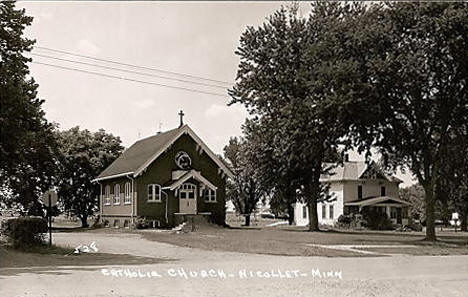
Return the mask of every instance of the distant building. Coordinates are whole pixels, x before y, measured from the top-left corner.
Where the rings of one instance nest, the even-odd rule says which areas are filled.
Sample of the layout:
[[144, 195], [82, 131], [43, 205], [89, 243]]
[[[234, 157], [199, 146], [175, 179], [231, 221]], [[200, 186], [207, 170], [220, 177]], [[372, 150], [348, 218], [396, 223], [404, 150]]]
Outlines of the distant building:
[[[402, 181], [397, 178], [386, 174], [373, 162], [369, 164], [362, 162], [355, 161], [353, 162], [345, 162], [331, 170], [330, 174], [321, 176], [320, 182], [330, 186], [329, 191], [336, 199], [330, 202], [318, 203], [317, 207], [318, 213], [318, 219], [320, 224], [331, 225], [335, 224], [340, 215], [344, 214], [359, 213], [365, 208], [372, 208], [378, 212], [385, 213], [391, 220], [393, 224], [400, 224], [404, 225], [408, 224], [407, 215], [409, 203], [399, 199], [399, 184]], [[303, 203], [296, 203], [294, 216], [297, 225], [304, 226], [309, 224], [309, 217], [307, 205]]]
[[206, 145], [189, 126], [183, 125], [181, 120], [181, 127], [146, 138], [138, 141], [130, 147], [95, 179], [101, 185], [100, 206], [100, 213], [102, 224], [113, 227], [125, 227], [130, 226], [139, 218], [143, 218], [155, 227], [160, 226], [171, 227], [177, 225], [189, 216], [205, 216], [217, 224], [225, 224], [225, 190], [226, 178], [232, 174], [226, 166]]

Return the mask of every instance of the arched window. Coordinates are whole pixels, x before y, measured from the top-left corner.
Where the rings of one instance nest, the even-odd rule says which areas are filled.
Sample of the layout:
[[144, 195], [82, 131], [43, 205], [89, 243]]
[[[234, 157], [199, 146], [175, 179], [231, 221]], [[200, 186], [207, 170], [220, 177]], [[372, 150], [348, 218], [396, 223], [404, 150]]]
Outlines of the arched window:
[[130, 182], [126, 182], [125, 185], [125, 191], [124, 204], [130, 204], [131, 202], [131, 184]]
[[110, 197], [110, 187], [108, 184], [105, 188], [105, 194], [104, 192], [105, 201], [105, 205], [109, 205], [111, 204]]
[[149, 185], [148, 186], [148, 202], [160, 202], [161, 200], [161, 186], [158, 184], [151, 184]]
[[114, 204], [120, 204], [120, 184], [116, 184], [114, 187]]

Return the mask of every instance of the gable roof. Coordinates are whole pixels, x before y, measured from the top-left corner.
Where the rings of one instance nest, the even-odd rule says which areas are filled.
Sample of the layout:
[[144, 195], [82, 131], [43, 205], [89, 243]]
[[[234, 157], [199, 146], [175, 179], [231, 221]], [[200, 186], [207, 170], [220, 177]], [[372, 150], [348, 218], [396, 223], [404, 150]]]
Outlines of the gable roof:
[[217, 187], [212, 184], [209, 180], [202, 176], [200, 172], [194, 170], [190, 170], [183, 175], [176, 181], [165, 187], [162, 189], [166, 188], [172, 190], [176, 189], [177, 188], [191, 178], [193, 178], [201, 182], [209, 188], [213, 190], [217, 190]]
[[346, 206], [364, 206], [373, 205], [381, 203], [386, 203], [388, 202], [393, 203], [391, 202], [396, 203], [404, 205], [411, 205], [409, 202], [396, 198], [388, 196], [382, 196], [378, 197], [369, 197], [364, 199], [351, 201], [345, 203]]
[[191, 136], [194, 140], [207, 154], [225, 174], [232, 177], [232, 173], [230, 170], [206, 145], [187, 124], [182, 126], [138, 141], [131, 146], [126, 150], [108, 167], [92, 181], [97, 181], [124, 176], [128, 176], [136, 177], [144, 172], [145, 169], [161, 155], [178, 139], [183, 135], [187, 134]]
[[372, 167], [376, 168], [376, 170], [381, 172], [381, 173], [387, 180], [391, 182], [396, 182], [398, 183], [402, 181], [394, 176], [387, 175], [379, 168], [375, 162], [367, 163], [363, 161], [352, 161], [348, 162], [344, 162], [340, 166], [332, 163], [325, 163], [324, 166], [331, 167], [329, 174], [320, 176], [320, 182], [343, 181], [349, 181], [363, 179], [363, 175], [366, 171]]

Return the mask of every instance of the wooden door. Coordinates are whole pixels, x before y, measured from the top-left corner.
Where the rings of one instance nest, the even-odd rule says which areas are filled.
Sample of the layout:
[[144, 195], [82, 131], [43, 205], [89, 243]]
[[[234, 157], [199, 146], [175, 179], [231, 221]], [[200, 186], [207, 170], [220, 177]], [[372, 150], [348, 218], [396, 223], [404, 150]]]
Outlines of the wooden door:
[[197, 212], [197, 193], [196, 186], [192, 184], [188, 183], [184, 183], [179, 189], [179, 213], [196, 214]]

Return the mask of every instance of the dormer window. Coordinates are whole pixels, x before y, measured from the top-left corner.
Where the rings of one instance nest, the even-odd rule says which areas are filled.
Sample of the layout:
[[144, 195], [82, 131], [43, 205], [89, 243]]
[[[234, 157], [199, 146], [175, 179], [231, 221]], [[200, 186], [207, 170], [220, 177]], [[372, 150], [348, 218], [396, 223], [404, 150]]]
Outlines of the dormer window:
[[386, 196], [386, 187], [385, 186], [381, 186], [381, 196]]

